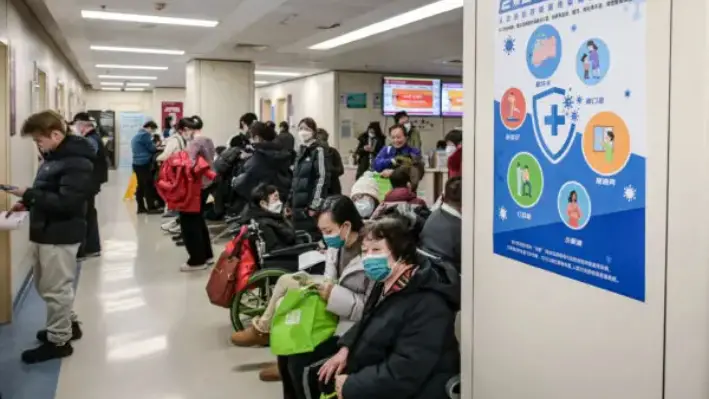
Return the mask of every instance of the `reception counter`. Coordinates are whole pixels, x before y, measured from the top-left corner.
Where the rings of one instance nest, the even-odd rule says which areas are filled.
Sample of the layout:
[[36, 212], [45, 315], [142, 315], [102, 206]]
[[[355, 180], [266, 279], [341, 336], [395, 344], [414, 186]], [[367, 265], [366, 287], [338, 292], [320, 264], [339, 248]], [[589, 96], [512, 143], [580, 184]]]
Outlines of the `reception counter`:
[[[422, 198], [430, 205], [434, 204], [436, 200], [442, 192], [448, 177], [448, 172], [447, 168], [426, 168], [423, 178], [418, 187], [419, 195]], [[349, 195], [352, 187], [356, 180], [356, 176], [357, 166], [345, 166], [345, 173], [340, 179], [344, 195]]]

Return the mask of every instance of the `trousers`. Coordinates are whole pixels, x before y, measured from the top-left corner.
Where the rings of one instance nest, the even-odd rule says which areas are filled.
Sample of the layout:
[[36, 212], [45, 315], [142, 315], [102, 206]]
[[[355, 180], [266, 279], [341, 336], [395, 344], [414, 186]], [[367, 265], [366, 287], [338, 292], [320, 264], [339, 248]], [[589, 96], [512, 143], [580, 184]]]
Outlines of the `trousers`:
[[87, 199], [86, 210], [87, 231], [85, 240], [80, 247], [77, 256], [82, 257], [88, 254], [101, 253], [101, 244], [97, 213], [95, 205], [95, 196], [92, 196]]
[[78, 266], [76, 260], [79, 244], [63, 245], [40, 244], [31, 242], [28, 252], [24, 261], [30, 263], [32, 267], [35, 286], [41, 298], [45, 301], [47, 309], [46, 326], [49, 341], [60, 345], [69, 342], [72, 336], [72, 321], [76, 321], [77, 317], [73, 311], [73, 304], [75, 296], [74, 284], [76, 279]]

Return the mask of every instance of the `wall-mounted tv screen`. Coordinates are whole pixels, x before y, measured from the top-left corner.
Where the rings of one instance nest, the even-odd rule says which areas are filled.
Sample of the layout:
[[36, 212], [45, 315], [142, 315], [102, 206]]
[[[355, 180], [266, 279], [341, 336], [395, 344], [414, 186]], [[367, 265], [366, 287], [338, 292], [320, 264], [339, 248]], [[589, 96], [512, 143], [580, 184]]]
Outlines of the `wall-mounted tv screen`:
[[393, 115], [400, 111], [405, 111], [412, 116], [440, 116], [440, 105], [441, 83], [439, 79], [404, 77], [384, 77], [383, 82], [383, 114], [389, 116]]
[[442, 85], [441, 106], [442, 110], [441, 112], [444, 117], [463, 117], [463, 83], [443, 83]]

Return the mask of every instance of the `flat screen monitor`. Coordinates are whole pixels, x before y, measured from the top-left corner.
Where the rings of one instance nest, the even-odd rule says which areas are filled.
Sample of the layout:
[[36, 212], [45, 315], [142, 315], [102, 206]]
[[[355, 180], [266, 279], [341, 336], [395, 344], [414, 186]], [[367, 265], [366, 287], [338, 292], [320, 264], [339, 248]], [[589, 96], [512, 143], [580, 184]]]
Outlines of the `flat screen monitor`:
[[442, 83], [441, 109], [442, 116], [447, 117], [463, 117], [463, 83]]
[[384, 77], [383, 82], [383, 114], [390, 117], [400, 111], [405, 111], [412, 116], [440, 116], [440, 104], [441, 84], [440, 79], [404, 77]]

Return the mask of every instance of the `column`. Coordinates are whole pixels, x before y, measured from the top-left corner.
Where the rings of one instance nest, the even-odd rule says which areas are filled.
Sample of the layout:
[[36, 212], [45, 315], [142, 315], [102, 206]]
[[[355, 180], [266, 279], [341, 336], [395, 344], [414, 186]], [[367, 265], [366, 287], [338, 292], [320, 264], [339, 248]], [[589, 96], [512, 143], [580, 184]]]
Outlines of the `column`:
[[186, 68], [185, 116], [198, 115], [204, 120], [204, 133], [213, 139], [216, 145], [226, 145], [229, 138], [239, 130], [239, 117], [246, 112], [254, 112], [254, 64], [249, 62], [222, 61], [204, 60], [197, 59], [189, 62]]

